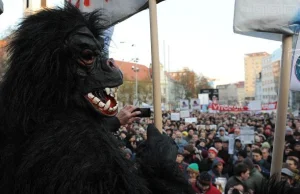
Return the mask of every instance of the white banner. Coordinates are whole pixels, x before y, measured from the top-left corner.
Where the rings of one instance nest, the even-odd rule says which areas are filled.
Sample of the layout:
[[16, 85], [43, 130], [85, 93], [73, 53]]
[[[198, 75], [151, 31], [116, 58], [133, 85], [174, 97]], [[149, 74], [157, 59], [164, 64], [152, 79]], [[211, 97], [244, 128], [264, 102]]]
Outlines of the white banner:
[[295, 91], [300, 91], [300, 42], [299, 35], [297, 39], [296, 48], [294, 50], [292, 64], [291, 74], [290, 85], [290, 90]]
[[262, 38], [280, 41], [282, 40], [282, 34], [286, 34], [291, 35], [298, 31], [300, 22], [300, 16], [299, 12], [300, 4], [299, 0], [235, 0], [234, 26], [234, 32], [240, 34]]
[[[80, 9], [81, 11], [86, 12], [91, 12], [97, 9], [100, 9], [105, 10], [105, 15], [107, 19], [107, 23], [103, 24], [104, 25], [108, 27], [113, 25], [124, 20], [137, 13], [148, 8], [148, 0], [67, 0], [70, 2]], [[164, 0], [156, 0], [158, 4]]]

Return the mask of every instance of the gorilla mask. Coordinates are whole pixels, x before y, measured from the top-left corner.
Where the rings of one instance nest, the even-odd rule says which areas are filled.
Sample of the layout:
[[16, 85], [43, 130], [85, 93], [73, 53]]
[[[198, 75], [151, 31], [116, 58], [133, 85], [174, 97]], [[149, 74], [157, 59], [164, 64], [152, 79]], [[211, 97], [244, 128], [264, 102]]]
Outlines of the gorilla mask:
[[76, 72], [80, 78], [80, 83], [79, 90], [88, 101], [92, 104], [95, 109], [99, 111], [103, 114], [108, 116], [112, 116], [116, 114], [118, 109], [117, 96], [117, 92], [118, 88], [123, 82], [123, 77], [121, 72], [118, 67], [116, 67], [112, 59], [103, 59], [102, 52], [102, 43], [97, 40], [87, 27], [83, 26], [78, 29], [74, 30], [68, 37], [66, 41], [66, 46], [70, 51], [72, 56], [75, 60], [77, 64], [77, 68]]

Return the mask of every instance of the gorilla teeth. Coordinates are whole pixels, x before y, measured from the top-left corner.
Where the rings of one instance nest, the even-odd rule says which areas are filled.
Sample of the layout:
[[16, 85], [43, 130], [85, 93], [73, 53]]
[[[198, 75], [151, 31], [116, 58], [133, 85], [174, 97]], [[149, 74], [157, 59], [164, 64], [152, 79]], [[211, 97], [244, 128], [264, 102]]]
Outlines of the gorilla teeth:
[[110, 106], [111, 102], [112, 101], [108, 100], [105, 105], [103, 109], [105, 110], [109, 110], [108, 109]]
[[95, 97], [92, 93], [88, 93], [88, 98], [93, 99]]
[[98, 104], [100, 101], [100, 99], [96, 97], [94, 97], [93, 102], [94, 104]]
[[100, 101], [98, 104], [99, 107], [102, 108], [106, 105], [104, 103]]
[[108, 96], [110, 93], [110, 88], [105, 88], [105, 91]]
[[118, 107], [117, 105], [111, 109], [114, 111], [116, 111]]
[[111, 112], [113, 111], [113, 108], [109, 108], [108, 111]]

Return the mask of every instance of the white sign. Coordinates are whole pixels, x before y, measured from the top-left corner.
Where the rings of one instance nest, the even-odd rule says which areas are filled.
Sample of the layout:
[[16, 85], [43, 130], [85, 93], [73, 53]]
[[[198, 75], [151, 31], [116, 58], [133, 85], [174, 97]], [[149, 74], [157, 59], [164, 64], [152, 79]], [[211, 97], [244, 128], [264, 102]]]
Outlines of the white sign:
[[234, 136], [235, 135], [231, 134], [229, 136], [228, 152], [230, 154], [234, 154], [234, 149], [235, 141]]
[[194, 110], [200, 110], [201, 109], [200, 100], [196, 98], [192, 98], [190, 101], [191, 109]]
[[185, 123], [191, 123], [189, 124], [193, 123], [197, 123], [197, 118], [185, 118]]
[[248, 110], [251, 111], [257, 111], [262, 109], [262, 105], [260, 100], [255, 100], [257, 101], [250, 101], [248, 105]]
[[255, 141], [255, 135], [254, 128], [252, 127], [241, 127], [240, 130], [240, 137], [241, 143], [245, 145], [246, 144], [253, 144]]
[[180, 111], [180, 117], [182, 118], [186, 118], [190, 117], [190, 112], [185, 110], [186, 111]]
[[171, 121], [180, 121], [180, 113], [171, 113]]
[[189, 110], [189, 101], [187, 100], [182, 100], [184, 99], [180, 100], [180, 110]]
[[203, 105], [208, 105], [209, 103], [209, 94], [198, 94], [198, 99], [200, 100], [200, 104]]

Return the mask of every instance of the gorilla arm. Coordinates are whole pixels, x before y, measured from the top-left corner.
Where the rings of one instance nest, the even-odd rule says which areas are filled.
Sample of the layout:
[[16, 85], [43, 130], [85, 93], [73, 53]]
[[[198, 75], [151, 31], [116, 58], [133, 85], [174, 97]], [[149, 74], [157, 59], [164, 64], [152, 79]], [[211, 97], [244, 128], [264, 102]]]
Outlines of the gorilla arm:
[[152, 193], [177, 194], [195, 194], [191, 187], [188, 183], [183, 174], [180, 170], [176, 162], [177, 151], [178, 149], [174, 141], [169, 137], [165, 135], [161, 134], [156, 127], [152, 124], [148, 126], [147, 133], [147, 140], [138, 147], [137, 154], [137, 160], [140, 170], [147, 181], [149, 186], [148, 186]]

